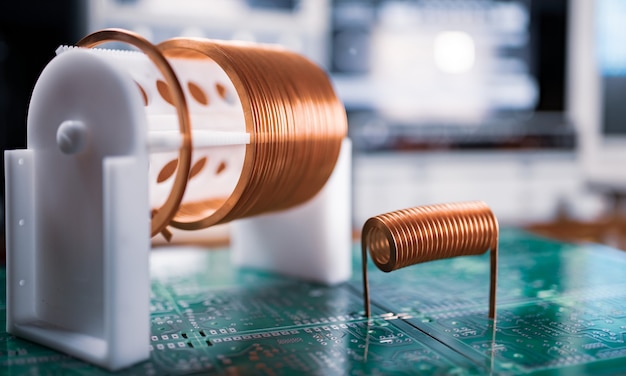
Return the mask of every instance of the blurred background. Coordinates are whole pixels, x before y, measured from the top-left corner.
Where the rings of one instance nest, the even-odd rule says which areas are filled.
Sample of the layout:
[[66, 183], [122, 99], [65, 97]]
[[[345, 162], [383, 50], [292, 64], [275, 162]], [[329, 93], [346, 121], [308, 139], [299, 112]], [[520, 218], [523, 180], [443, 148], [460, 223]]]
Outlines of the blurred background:
[[416, 205], [465, 200], [486, 200], [504, 226], [517, 226], [563, 238], [600, 241], [623, 248], [622, 202], [626, 187], [626, 103], [622, 104], [626, 88], [626, 0], [169, 0], [27, 0], [0, 3], [0, 143], [3, 149], [25, 148], [28, 101], [35, 81], [60, 44], [72, 44], [89, 32], [108, 27], [133, 29], [155, 43], [175, 36], [195, 36], [278, 44], [305, 55], [327, 70], [348, 113], [349, 135], [353, 142], [353, 223], [357, 231], [369, 216]]

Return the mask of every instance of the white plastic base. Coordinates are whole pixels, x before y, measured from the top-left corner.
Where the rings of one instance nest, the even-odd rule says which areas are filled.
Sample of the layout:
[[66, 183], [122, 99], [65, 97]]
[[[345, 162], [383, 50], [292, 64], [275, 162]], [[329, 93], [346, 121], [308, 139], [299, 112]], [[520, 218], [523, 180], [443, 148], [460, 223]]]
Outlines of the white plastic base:
[[348, 280], [351, 276], [351, 257], [352, 235], [351, 210], [351, 158], [352, 148], [350, 139], [345, 139], [335, 168], [329, 180], [320, 193], [307, 203], [286, 211], [258, 216], [251, 218], [238, 220], [231, 223], [231, 243], [233, 263], [238, 266], [260, 269], [328, 285], [334, 285]]
[[34, 341], [111, 370], [117, 370], [149, 358], [150, 315], [149, 306], [149, 257], [150, 238], [148, 190], [147, 127], [140, 96], [131, 79], [122, 71], [87, 51], [75, 50], [61, 55], [51, 61], [42, 73], [33, 92], [28, 115], [28, 150], [6, 151], [7, 307], [6, 327], [9, 333]]

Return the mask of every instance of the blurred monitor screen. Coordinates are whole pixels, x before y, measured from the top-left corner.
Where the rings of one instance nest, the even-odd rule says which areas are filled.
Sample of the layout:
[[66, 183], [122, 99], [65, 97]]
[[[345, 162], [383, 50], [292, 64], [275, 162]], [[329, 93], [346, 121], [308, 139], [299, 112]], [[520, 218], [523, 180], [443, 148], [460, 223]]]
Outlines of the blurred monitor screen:
[[405, 1], [391, 0], [369, 1], [336, 0], [334, 10], [332, 68], [347, 107], [352, 116], [353, 134], [358, 146], [386, 148], [420, 147], [434, 144], [488, 147], [509, 144], [572, 148], [574, 143], [574, 132], [564, 118], [567, 41], [567, 0], [421, 0]]
[[603, 133], [607, 135], [626, 135], [626, 107], [623, 102], [626, 95], [626, 44], [624, 40], [626, 33], [626, 0], [598, 0], [596, 15], [596, 43], [597, 49], [596, 53], [598, 70], [601, 78], [601, 121]]

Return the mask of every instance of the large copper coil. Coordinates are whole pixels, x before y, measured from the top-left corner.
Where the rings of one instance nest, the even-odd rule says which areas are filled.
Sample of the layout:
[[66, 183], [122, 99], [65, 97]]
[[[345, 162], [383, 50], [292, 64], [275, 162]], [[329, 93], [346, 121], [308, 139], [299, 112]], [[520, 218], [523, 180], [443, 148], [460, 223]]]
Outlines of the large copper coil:
[[239, 180], [231, 195], [216, 208], [214, 200], [198, 201], [188, 204], [183, 204], [171, 223], [174, 227], [190, 230], [203, 228], [241, 218], [292, 207], [308, 200], [317, 194], [329, 178], [337, 160], [342, 142], [347, 132], [347, 121], [344, 107], [337, 97], [326, 73], [315, 64], [302, 56], [280, 48], [248, 43], [216, 41], [206, 39], [176, 38], [157, 45], [167, 58], [200, 59], [211, 59], [223, 69], [233, 84], [240, 99], [244, 114], [246, 130], [251, 136], [251, 142], [246, 148], [243, 166]]
[[[137, 34], [123, 29], [104, 29], [89, 35], [77, 43], [82, 47], [93, 47], [106, 42], [123, 42], [135, 46], [147, 55], [161, 73], [165, 81], [155, 83], [161, 96], [172, 105], [179, 122], [179, 132], [182, 138], [181, 146], [173, 160], [163, 166], [157, 180], [157, 185], [173, 176], [170, 193], [164, 203], [153, 208], [152, 236], [162, 232], [169, 241], [171, 235], [166, 227], [171, 226], [186, 230], [196, 230], [242, 218], [293, 207], [310, 199], [318, 193], [331, 175], [339, 155], [342, 142], [347, 133], [347, 121], [344, 107], [337, 97], [327, 74], [320, 67], [303, 56], [275, 46], [188, 38], [170, 39], [155, 46]], [[216, 84], [217, 93], [231, 104], [240, 104], [242, 117], [250, 143], [242, 147], [240, 171], [233, 181], [231, 191], [220, 190], [219, 194], [199, 186], [197, 177], [208, 159], [192, 145], [192, 135], [197, 128], [206, 129], [208, 124], [191, 124], [192, 114], [187, 104], [183, 87], [187, 87], [194, 99], [208, 100], [197, 85], [180, 81], [183, 71], [176, 71], [171, 67], [185, 67], [187, 63], [202, 67], [218, 66], [229, 79], [237, 100], [225, 97], [231, 93], [219, 92], [225, 88]], [[194, 79], [211, 81], [212, 68], [195, 72]], [[189, 181], [194, 178], [193, 194], [189, 195], [190, 188]], [[147, 103], [146, 93], [138, 84]], [[199, 156], [192, 167], [192, 157]], [[216, 172], [223, 170], [224, 164]], [[213, 186], [211, 181], [206, 186]]]
[[473, 202], [450, 203], [415, 207], [379, 215], [368, 219], [364, 225], [362, 232], [363, 277], [366, 313], [369, 318], [369, 289], [367, 279], [367, 249], [376, 266], [384, 272], [388, 272], [419, 263], [458, 256], [479, 255], [491, 249], [491, 261], [489, 317], [495, 319], [495, 293], [497, 278], [498, 223], [494, 214], [484, 202], [472, 201]]

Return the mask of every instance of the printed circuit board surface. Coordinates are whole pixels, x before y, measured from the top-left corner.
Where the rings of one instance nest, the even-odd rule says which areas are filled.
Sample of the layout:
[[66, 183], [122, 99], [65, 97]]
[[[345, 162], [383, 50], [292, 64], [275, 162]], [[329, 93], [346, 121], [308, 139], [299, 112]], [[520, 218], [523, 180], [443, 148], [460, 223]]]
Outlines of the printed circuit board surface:
[[[380, 272], [369, 262], [373, 320], [369, 323], [364, 316], [361, 274], [360, 244], [354, 246], [354, 275], [349, 283], [328, 287], [255, 271], [232, 268], [228, 249], [156, 249], [151, 256], [151, 359], [116, 374], [121, 375], [246, 374], [389, 375], [497, 375], [626, 374], [626, 252], [595, 244], [569, 244], [538, 237], [517, 229], [502, 229], [500, 238], [496, 325], [488, 319], [489, 255], [469, 256], [430, 262], [387, 273]], [[52, 350], [7, 334], [3, 324], [0, 333], [0, 371], [12, 375], [108, 375], [106, 371]], [[0, 316], [4, 324], [6, 314], [5, 286], [0, 292]], [[5, 282], [5, 269], [0, 269], [1, 281]]]

